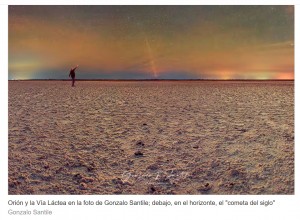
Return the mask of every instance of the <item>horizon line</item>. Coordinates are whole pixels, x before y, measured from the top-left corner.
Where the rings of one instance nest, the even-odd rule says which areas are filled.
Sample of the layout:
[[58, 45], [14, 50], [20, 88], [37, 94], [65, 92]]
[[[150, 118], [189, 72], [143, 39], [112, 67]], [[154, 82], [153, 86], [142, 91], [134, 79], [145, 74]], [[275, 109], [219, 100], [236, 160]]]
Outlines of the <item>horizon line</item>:
[[[76, 79], [76, 81], [295, 81], [295, 79]], [[8, 81], [69, 81], [72, 79], [8, 79]]]

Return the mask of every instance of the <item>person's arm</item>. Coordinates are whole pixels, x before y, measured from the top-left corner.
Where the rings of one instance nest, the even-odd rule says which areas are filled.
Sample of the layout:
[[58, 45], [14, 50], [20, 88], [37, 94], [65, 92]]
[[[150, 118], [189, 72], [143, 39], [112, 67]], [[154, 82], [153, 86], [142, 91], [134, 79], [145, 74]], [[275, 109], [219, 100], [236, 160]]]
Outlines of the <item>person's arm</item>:
[[76, 70], [78, 68], [78, 64], [77, 66], [72, 70]]

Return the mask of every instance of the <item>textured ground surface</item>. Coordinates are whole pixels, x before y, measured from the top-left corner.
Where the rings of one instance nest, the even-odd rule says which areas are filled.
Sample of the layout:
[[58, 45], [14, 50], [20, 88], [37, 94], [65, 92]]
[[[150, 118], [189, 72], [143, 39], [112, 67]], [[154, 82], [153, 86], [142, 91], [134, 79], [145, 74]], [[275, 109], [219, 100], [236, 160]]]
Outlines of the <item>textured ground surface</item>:
[[41, 81], [37, 82], [9, 82], [9, 194], [294, 194], [294, 82], [131, 82], [78, 82], [75, 88], [70, 87], [70, 82], [54, 82]]

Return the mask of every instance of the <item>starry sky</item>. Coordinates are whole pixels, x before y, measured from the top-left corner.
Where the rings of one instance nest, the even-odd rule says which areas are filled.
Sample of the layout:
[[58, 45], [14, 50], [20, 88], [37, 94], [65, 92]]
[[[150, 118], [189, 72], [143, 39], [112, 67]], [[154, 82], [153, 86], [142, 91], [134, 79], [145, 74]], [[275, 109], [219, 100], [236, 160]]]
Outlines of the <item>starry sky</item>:
[[76, 69], [76, 77], [82, 79], [294, 79], [294, 6], [147, 6], [9, 6], [9, 79], [67, 79], [71, 68], [78, 64], [80, 68]]

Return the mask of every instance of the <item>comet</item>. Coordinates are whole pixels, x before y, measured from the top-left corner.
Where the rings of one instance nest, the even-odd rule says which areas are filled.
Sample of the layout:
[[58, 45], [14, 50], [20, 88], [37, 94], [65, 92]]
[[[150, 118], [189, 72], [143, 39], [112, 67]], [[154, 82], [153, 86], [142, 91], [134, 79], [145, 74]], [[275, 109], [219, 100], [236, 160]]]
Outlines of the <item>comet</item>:
[[152, 50], [147, 37], [145, 39], [148, 53], [149, 57], [150, 64], [152, 71], [154, 79], [155, 78], [157, 78], [158, 74], [156, 66], [154, 61], [153, 54]]

